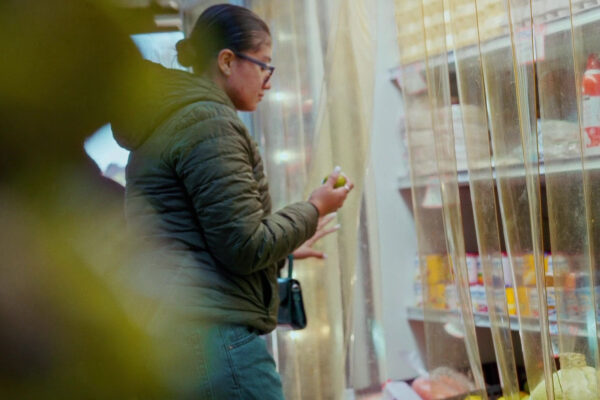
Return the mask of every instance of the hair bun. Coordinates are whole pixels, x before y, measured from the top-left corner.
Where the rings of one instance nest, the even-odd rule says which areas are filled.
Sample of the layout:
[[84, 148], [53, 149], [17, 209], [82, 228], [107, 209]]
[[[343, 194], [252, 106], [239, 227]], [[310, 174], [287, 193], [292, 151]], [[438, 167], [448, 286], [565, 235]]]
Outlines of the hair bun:
[[181, 40], [176, 43], [177, 56], [179, 64], [185, 67], [189, 67], [193, 65], [196, 60], [196, 53], [190, 40], [186, 38]]

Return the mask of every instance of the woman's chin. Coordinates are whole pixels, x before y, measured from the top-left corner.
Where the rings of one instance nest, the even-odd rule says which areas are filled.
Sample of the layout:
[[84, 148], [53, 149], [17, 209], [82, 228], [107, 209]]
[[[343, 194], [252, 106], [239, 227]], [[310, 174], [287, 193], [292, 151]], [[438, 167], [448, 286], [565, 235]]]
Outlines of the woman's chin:
[[256, 110], [258, 103], [254, 103], [256, 104], [247, 104], [235, 106], [238, 111], [247, 112], [252, 112]]

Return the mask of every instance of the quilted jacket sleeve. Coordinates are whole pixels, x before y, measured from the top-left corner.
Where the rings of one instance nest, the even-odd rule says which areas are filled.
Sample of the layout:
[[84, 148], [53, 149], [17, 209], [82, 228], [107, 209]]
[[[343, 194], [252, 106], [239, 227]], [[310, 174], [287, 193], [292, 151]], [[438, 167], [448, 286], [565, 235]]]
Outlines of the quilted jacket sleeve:
[[197, 215], [199, 224], [210, 252], [223, 267], [234, 273], [244, 275], [253, 273], [261, 269], [271, 266], [286, 256], [314, 234], [317, 225], [318, 215], [316, 208], [308, 202], [299, 202], [288, 206], [270, 215], [265, 215], [259, 192], [259, 183], [255, 178], [249, 143], [245, 136], [234, 123], [225, 119], [212, 119], [201, 122], [200, 130], [211, 134], [201, 136], [199, 140], [188, 144], [176, 163], [176, 170], [189, 194]]

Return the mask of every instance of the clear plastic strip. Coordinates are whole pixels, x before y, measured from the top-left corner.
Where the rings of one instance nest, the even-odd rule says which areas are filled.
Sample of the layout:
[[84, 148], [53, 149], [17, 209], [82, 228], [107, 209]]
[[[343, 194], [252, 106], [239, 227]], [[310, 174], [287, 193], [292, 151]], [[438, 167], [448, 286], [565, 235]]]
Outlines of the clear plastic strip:
[[[442, 371], [449, 374], [460, 373], [473, 376], [475, 380], [464, 388], [464, 392], [473, 391], [486, 398], [485, 388], [476, 340], [467, 276], [456, 172], [456, 165], [449, 97], [447, 60], [438, 61], [440, 54], [445, 55], [445, 32], [442, 3], [437, 1], [420, 4], [409, 0], [397, 0], [396, 11], [402, 66], [401, 81], [405, 105], [406, 127], [409, 150], [413, 206], [418, 242], [420, 273], [423, 289], [424, 330], [425, 336], [426, 366], [433, 379]], [[424, 21], [432, 15], [424, 15], [424, 10], [437, 16], [438, 25], [426, 35]], [[426, 52], [428, 46], [432, 54], [428, 58]], [[449, 310], [440, 314], [439, 310]]]
[[[454, 283], [457, 289], [459, 310], [462, 317], [466, 350], [476, 389], [482, 397], [487, 398], [476, 335], [466, 262], [464, 239], [457, 174], [454, 131], [450, 99], [450, 91], [446, 39], [446, 31], [445, 22], [438, 24], [427, 24], [424, 17], [424, 27], [426, 50], [426, 75], [432, 114], [431, 114], [438, 174], [440, 178], [443, 212], [443, 219], [449, 260], [454, 274]], [[423, 9], [434, 15], [445, 15], [443, 0], [423, 0]], [[438, 62], [431, 62], [434, 57]]]
[[[583, 175], [583, 188], [587, 217], [587, 228], [589, 248], [589, 267], [584, 273], [588, 278], [591, 291], [584, 287], [578, 291], [584, 293], [585, 304], [580, 313], [580, 317], [584, 322], [588, 346], [599, 358], [598, 340], [600, 332], [599, 320], [600, 306], [598, 302], [600, 284], [598, 270], [598, 260], [600, 260], [600, 225], [597, 221], [600, 217], [600, 177], [598, 171], [600, 164], [600, 147], [598, 141], [594, 140], [599, 132], [597, 128], [600, 124], [596, 119], [600, 110], [596, 70], [597, 65], [589, 65], [592, 54], [598, 55], [598, 41], [600, 37], [600, 31], [597, 24], [600, 19], [600, 7], [597, 2], [572, 1], [568, 1], [570, 21], [575, 91], [577, 98], [577, 105], [580, 129], [579, 134], [579, 141], [581, 148]], [[599, 361], [597, 357], [594, 365], [596, 372], [596, 397], [600, 396], [600, 386]]]
[[[570, 398], [578, 397], [580, 388], [570, 382], [563, 370], [574, 367], [573, 360], [577, 360], [577, 368], [598, 368], [598, 356], [595, 312], [593, 302], [593, 281], [590, 267], [587, 208], [582, 166], [582, 156], [579, 134], [580, 130], [574, 61], [572, 29], [569, 23], [565, 28], [546, 36], [543, 32], [545, 16], [552, 11], [570, 15], [571, 4], [567, 0], [550, 5], [543, 2], [532, 2], [532, 14], [535, 28], [538, 32], [536, 44], [540, 115], [550, 234], [550, 239], [553, 261], [553, 276], [546, 281], [552, 283], [556, 299], [556, 317], [558, 328], [558, 342], [561, 370], [554, 377], [555, 395]], [[594, 380], [587, 385], [597, 395], [597, 380], [593, 372]]]
[[[543, 235], [541, 219], [541, 204], [536, 105], [537, 97], [535, 77], [534, 57], [533, 26], [531, 16], [531, 3], [527, 0], [509, 0], [507, 3], [509, 16], [511, 41], [514, 69], [516, 77], [517, 100], [526, 184], [529, 201], [529, 219], [531, 226], [532, 251], [535, 276], [535, 286], [537, 294], [537, 299], [527, 299], [527, 303], [536, 303], [541, 326], [540, 334], [544, 376], [546, 382], [551, 381], [554, 364], [552, 357], [545, 285], [545, 271], [543, 245]], [[554, 394], [552, 385], [546, 385], [547, 398], [552, 399]]]
[[[308, 170], [304, 195], [296, 194], [296, 200], [304, 199], [337, 164], [355, 182], [355, 188], [336, 217], [342, 228], [335, 234], [323, 239], [319, 244], [328, 256], [326, 260], [308, 260], [300, 262], [295, 271], [307, 294], [304, 298], [309, 322], [306, 330], [286, 333], [287, 344], [294, 347], [294, 360], [290, 362], [289, 381], [302, 383], [285, 391], [287, 398], [341, 398], [347, 386], [345, 371], [348, 367], [348, 357], [351, 352], [354, 310], [353, 296], [356, 283], [357, 247], [357, 234], [369, 143], [373, 92], [373, 63], [363, 62], [363, 58], [374, 59], [373, 16], [376, 8], [366, 6], [366, 0], [354, 2], [341, 2], [331, 10], [335, 14], [330, 33], [322, 32], [322, 37], [329, 37], [325, 59], [322, 89], [314, 103], [319, 105], [315, 120], [315, 131], [305, 143], [306, 157], [311, 163], [296, 165]], [[267, 2], [276, 17], [281, 7], [292, 7], [297, 21], [305, 10], [295, 2], [282, 4]], [[293, 40], [302, 41], [302, 26], [297, 26]], [[301, 60], [308, 54], [300, 51], [296, 60]], [[297, 67], [294, 59], [281, 60]], [[295, 112], [302, 112], [307, 103], [303, 103]], [[305, 43], [310, 48], [318, 43]], [[285, 101], [286, 96], [280, 96], [279, 101]], [[320, 18], [316, 13], [309, 18]], [[278, 20], [279, 24], [285, 24], [285, 20]], [[278, 31], [273, 27], [274, 36]], [[293, 180], [293, 172], [288, 178]], [[280, 25], [276, 28], [286, 29]]]
[[[374, 42], [371, 14], [377, 9], [366, 5], [366, 0], [355, 2], [318, 2], [311, 0], [279, 3], [258, 0], [247, 2], [260, 15], [267, 18], [272, 30], [274, 45], [274, 64], [278, 67], [273, 78], [273, 88], [255, 114], [256, 131], [268, 130], [269, 140], [263, 140], [266, 164], [275, 179], [270, 179], [275, 205], [305, 198], [337, 164], [355, 182], [355, 188], [336, 218], [343, 228], [318, 243], [328, 256], [327, 260], [304, 260], [299, 262], [294, 275], [302, 283], [309, 327], [301, 331], [281, 331], [278, 337], [280, 369], [286, 398], [292, 399], [309, 398], [313, 399], [342, 398], [346, 389], [345, 371], [347, 366], [354, 310], [353, 295], [356, 276], [358, 219], [369, 144], [370, 118], [372, 109], [373, 63], [363, 61], [363, 57], [374, 60]], [[322, 22], [323, 11], [331, 17], [326, 19], [329, 24]]]
[[[480, 258], [482, 265], [492, 337], [504, 398], [512, 400], [518, 400], [520, 396], [507, 301], [503, 266], [502, 261], [501, 234], [498, 222], [495, 188], [492, 168], [483, 77], [479, 52], [474, 52], [467, 47], [470, 43], [455, 43], [454, 52], [461, 113], [469, 173], [470, 189]], [[479, 32], [476, 1], [450, 0], [450, 17], [453, 37], [462, 37], [465, 30], [474, 28]], [[477, 45], [479, 41], [475, 38]]]
[[[510, 262], [519, 324], [519, 330], [525, 367], [530, 387], [535, 387], [545, 376], [550, 377], [550, 350], [546, 339], [547, 327], [540, 319], [540, 301], [536, 284], [544, 285], [537, 277], [536, 266], [540, 266], [542, 251], [539, 203], [540, 199], [537, 169], [537, 145], [533, 153], [530, 144], [532, 126], [530, 112], [530, 95], [528, 75], [521, 70], [516, 58], [512, 31], [509, 19], [509, 5], [499, 0], [481, 1], [477, 2], [481, 42], [480, 47], [492, 142], [493, 157], [505, 242]], [[487, 18], [486, 12], [487, 8], [504, 10], [496, 13], [493, 19]], [[481, 29], [498, 35], [482, 34]]]

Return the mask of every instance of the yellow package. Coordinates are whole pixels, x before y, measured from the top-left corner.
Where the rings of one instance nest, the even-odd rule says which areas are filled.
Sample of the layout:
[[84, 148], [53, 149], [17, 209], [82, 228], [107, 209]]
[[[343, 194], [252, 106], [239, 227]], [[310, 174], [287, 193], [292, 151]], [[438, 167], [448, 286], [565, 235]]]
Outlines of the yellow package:
[[428, 285], [427, 302], [428, 306], [435, 309], [446, 309], [446, 300], [445, 296], [446, 290], [446, 285], [442, 283]]
[[510, 287], [506, 287], [506, 292], [507, 306], [509, 315], [517, 315], [517, 310], [516, 305], [514, 288]]
[[522, 316], [531, 316], [531, 310], [529, 302], [529, 287], [517, 287], [517, 294], [518, 308]]
[[536, 282], [535, 263], [533, 254], [526, 254], [521, 257], [522, 261], [522, 268], [523, 284], [529, 286], [535, 286]]
[[437, 254], [427, 255], [426, 260], [427, 271], [426, 282], [429, 284], [436, 284], [446, 282], [448, 278], [448, 272], [447, 264], [444, 260], [444, 256]]

